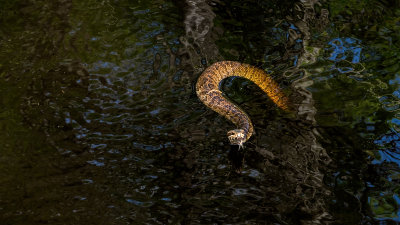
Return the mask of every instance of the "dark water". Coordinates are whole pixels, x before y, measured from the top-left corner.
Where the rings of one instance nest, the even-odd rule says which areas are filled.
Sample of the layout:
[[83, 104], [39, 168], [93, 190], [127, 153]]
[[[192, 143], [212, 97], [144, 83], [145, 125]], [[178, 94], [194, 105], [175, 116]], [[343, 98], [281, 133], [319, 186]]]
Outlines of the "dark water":
[[[10, 225], [23, 224], [377, 224], [395, 224], [400, 223], [400, 46], [400, 13], [398, 1], [249, 1], [200, 0], [162, 1], [138, 1], [1, 0], [0, 9], [0, 224]], [[209, 64], [222, 60], [235, 60], [255, 65], [270, 72], [292, 98], [296, 107], [295, 116], [281, 112], [252, 82], [236, 78], [225, 80], [223, 87], [226, 94], [249, 113], [256, 127], [256, 135], [246, 144], [243, 167], [240, 173], [235, 172], [226, 133], [233, 125], [204, 106], [196, 97], [193, 88], [196, 79]]]

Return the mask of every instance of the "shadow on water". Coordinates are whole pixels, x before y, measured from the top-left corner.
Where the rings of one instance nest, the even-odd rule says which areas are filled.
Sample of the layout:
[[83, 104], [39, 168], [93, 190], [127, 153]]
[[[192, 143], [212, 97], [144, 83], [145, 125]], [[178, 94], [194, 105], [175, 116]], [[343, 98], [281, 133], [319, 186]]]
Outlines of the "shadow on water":
[[[340, 1], [204, 1], [94, 1], [5, 1], [1, 5], [0, 47], [0, 128], [3, 134], [0, 138], [0, 219], [3, 224], [283, 224], [394, 224], [399, 222], [399, 102], [398, 27], [400, 11], [390, 6], [398, 3], [387, 1], [346, 2]], [[288, 93], [296, 109], [292, 114], [283, 113], [251, 82], [235, 77], [224, 81], [222, 87], [227, 96], [241, 106], [252, 117], [257, 133], [246, 145], [244, 151], [230, 148], [225, 133], [232, 128], [231, 123], [205, 107], [197, 98], [192, 88], [198, 76], [208, 65], [221, 60], [235, 60], [255, 65], [268, 71]], [[229, 160], [236, 155], [240, 161]]]

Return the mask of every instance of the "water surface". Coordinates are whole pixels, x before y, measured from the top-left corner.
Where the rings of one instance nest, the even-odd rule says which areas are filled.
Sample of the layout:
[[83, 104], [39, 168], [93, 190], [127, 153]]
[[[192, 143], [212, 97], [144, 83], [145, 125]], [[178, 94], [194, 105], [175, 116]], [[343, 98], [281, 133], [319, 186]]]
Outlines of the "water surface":
[[[156, 1], [83, 1], [63, 0], [47, 1], [3, 0], [0, 7], [0, 173], [0, 219], [3, 224], [297, 224], [395, 224], [400, 222], [399, 174], [400, 170], [400, 99], [399, 50], [400, 12], [392, 1], [224, 1]], [[256, 135], [246, 144], [243, 167], [239, 173], [235, 171], [235, 161], [225, 133], [234, 127], [230, 122], [205, 107], [196, 97], [193, 88], [197, 78], [208, 65], [221, 60], [232, 60], [249, 63], [264, 69], [276, 79], [295, 104], [296, 112], [290, 115], [281, 111], [251, 82], [237, 78], [228, 79], [221, 85], [227, 96], [240, 105], [251, 117], [256, 129]]]

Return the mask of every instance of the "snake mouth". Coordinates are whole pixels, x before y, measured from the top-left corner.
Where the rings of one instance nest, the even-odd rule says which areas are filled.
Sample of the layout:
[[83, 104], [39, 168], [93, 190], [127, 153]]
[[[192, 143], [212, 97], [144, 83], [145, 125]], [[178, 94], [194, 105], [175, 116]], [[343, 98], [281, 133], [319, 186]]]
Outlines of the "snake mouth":
[[236, 130], [231, 130], [227, 132], [227, 135], [231, 145], [236, 145], [240, 147], [238, 148], [243, 148], [243, 144], [246, 140], [246, 134], [244, 130], [242, 129], [234, 129]]

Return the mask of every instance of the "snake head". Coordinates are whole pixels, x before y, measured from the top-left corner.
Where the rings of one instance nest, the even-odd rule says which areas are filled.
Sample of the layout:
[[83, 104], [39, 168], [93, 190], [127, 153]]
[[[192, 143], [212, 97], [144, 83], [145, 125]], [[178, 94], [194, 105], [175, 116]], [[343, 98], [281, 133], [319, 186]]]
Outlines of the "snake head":
[[239, 147], [243, 147], [243, 144], [246, 140], [246, 134], [244, 130], [242, 129], [235, 129], [227, 132], [228, 138], [230, 142], [231, 145], [238, 145]]

